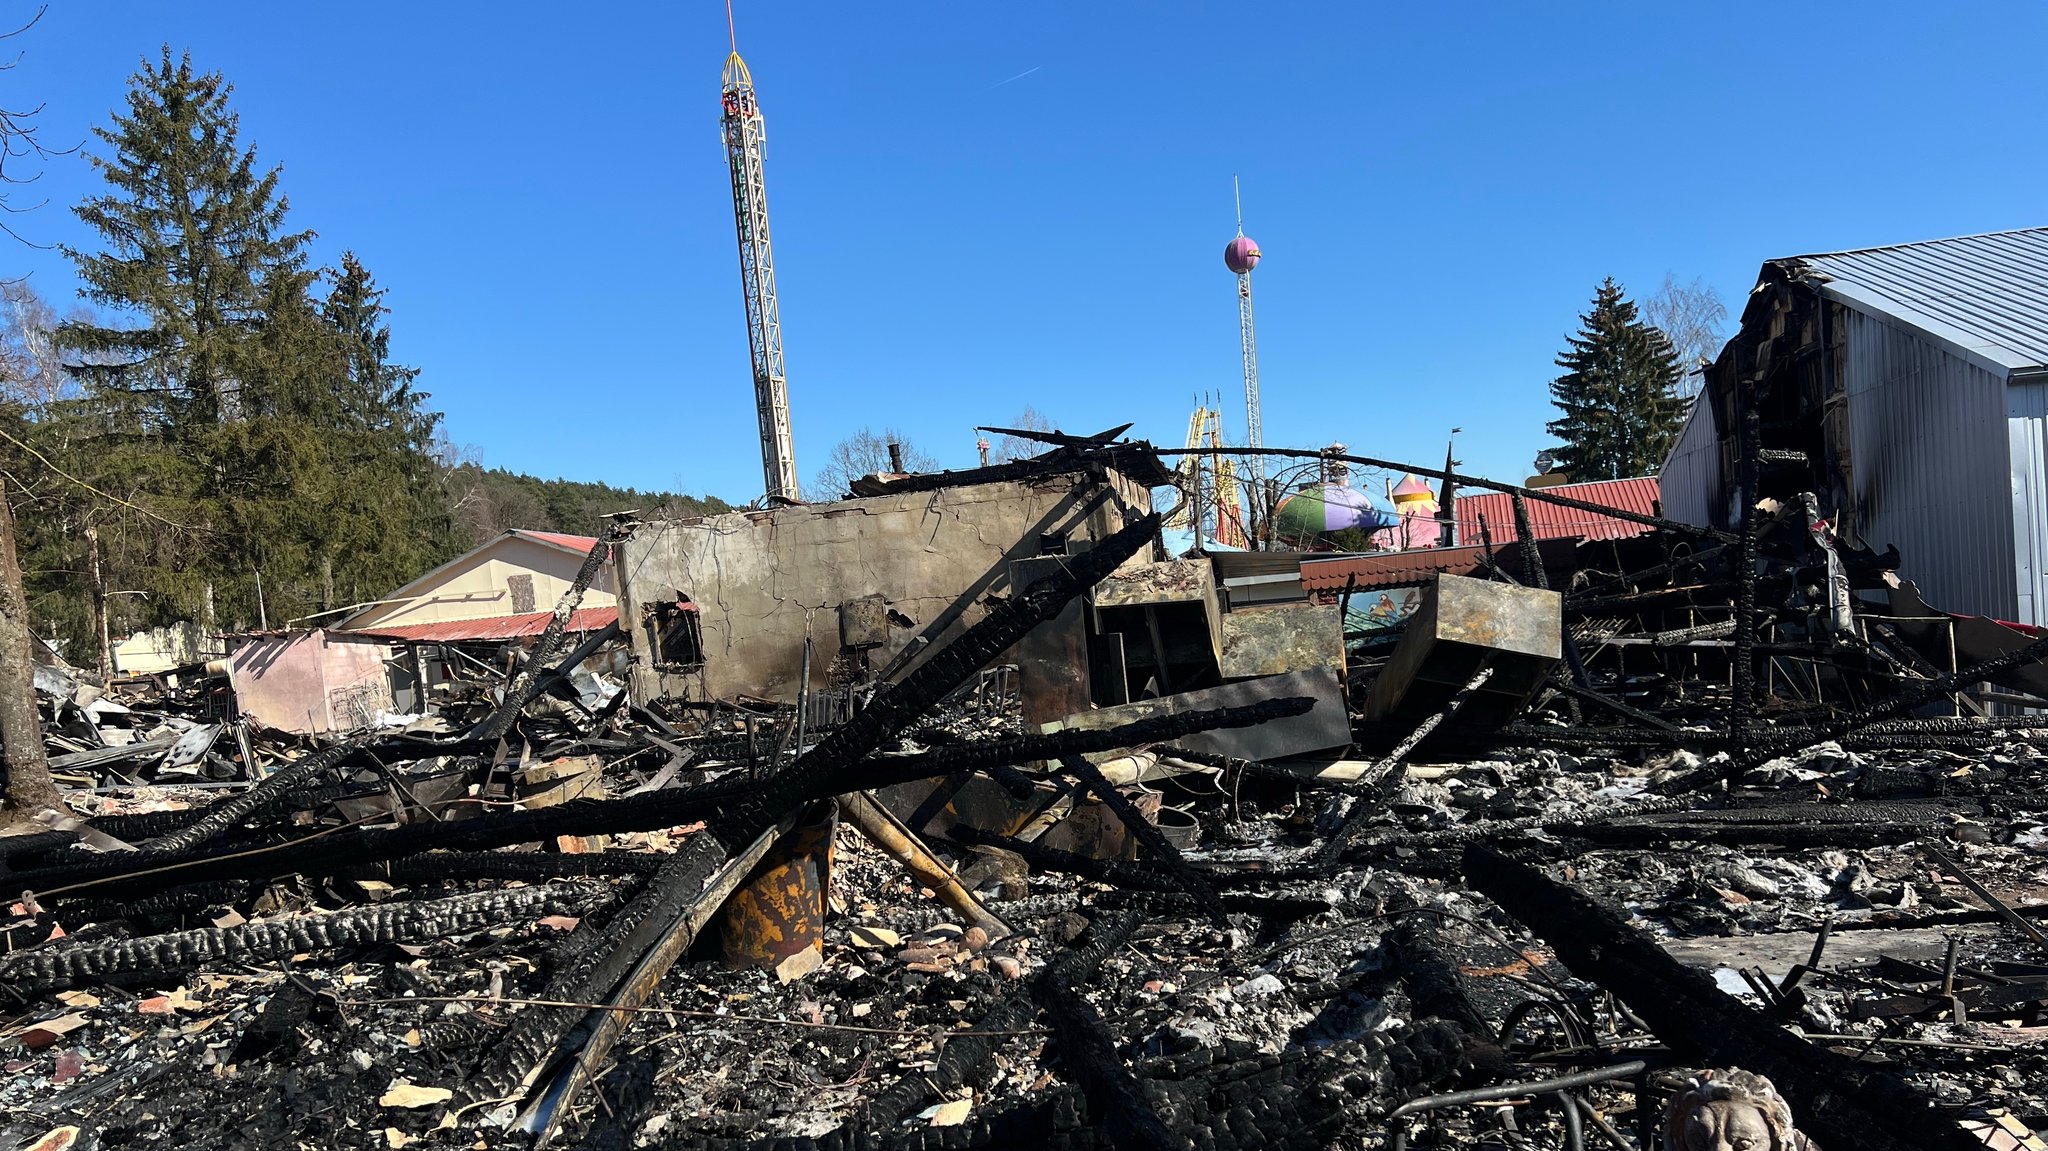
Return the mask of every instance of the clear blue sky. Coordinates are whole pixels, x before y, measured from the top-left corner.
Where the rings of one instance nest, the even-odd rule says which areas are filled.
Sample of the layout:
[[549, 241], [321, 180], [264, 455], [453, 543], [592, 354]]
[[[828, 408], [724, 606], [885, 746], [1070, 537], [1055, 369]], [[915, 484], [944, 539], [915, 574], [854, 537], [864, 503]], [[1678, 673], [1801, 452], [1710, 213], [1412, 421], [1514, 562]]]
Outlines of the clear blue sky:
[[[1453, 424], [1470, 469], [1518, 479], [1543, 443], [1551, 360], [1603, 275], [1645, 295], [1669, 273], [1707, 279], [1735, 312], [1765, 258], [2048, 223], [2048, 4], [1648, 4], [738, 3], [737, 28], [768, 120], [768, 173], [799, 466], [806, 483], [831, 444], [859, 425], [894, 425], [952, 467], [973, 463], [973, 424], [1009, 421], [1028, 402], [1074, 432], [1136, 420], [1136, 433], [1176, 445], [1197, 392], [1220, 394], [1229, 428], [1243, 426], [1234, 291], [1219, 255], [1232, 230], [1231, 174], [1243, 178], [1247, 228], [1266, 252], [1256, 280], [1267, 441], [1434, 462]], [[397, 358], [419, 366], [454, 439], [515, 470], [752, 499], [762, 487], [727, 181], [717, 129], [719, 70], [727, 49], [723, 4], [53, 3], [0, 87], [10, 107], [43, 101], [46, 140], [75, 141], [121, 101], [126, 77], [164, 42], [233, 80], [245, 139], [282, 167], [296, 225], [317, 230], [322, 261], [353, 247], [389, 289]], [[90, 244], [67, 209], [92, 183], [81, 160], [48, 165], [45, 210], [12, 222], [43, 241]], [[62, 301], [75, 285], [61, 258], [8, 245], [0, 263]]]

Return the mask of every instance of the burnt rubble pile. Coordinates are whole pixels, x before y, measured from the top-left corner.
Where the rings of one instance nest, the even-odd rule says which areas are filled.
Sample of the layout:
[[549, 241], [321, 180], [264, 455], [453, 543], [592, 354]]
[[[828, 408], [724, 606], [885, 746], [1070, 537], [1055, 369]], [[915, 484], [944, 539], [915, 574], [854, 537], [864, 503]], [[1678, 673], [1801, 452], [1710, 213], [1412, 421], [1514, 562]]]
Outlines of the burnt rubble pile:
[[[250, 730], [189, 688], [115, 697], [52, 671], [43, 698], [72, 811], [0, 839], [11, 909], [0, 967], [0, 1149], [171, 1146], [737, 1148], [1032, 1147], [1703, 1147], [1740, 1128], [1776, 1147], [2038, 1147], [2048, 1110], [2048, 804], [2048, 640], [1928, 609], [1885, 557], [1837, 544], [1809, 501], [1766, 502], [1737, 533], [1645, 520], [1643, 535], [1555, 550], [1485, 546], [1472, 574], [1431, 574], [1411, 615], [1344, 630], [1350, 607], [1216, 612], [1205, 561], [1158, 561], [1158, 518], [1132, 515], [1052, 562], [1024, 561], [977, 615], [893, 665], [848, 641], [845, 705], [673, 702], [562, 689], [619, 627], [572, 648], [557, 625], [507, 679], [431, 723], [304, 739]], [[1119, 619], [1120, 675], [1104, 675], [1098, 642]]]

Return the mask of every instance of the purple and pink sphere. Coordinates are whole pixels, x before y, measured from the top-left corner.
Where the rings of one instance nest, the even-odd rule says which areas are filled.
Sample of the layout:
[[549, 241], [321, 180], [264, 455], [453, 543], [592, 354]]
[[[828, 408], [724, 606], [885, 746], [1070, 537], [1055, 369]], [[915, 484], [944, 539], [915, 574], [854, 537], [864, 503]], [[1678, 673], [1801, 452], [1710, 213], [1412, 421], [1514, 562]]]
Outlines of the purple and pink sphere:
[[1241, 275], [1250, 272], [1257, 264], [1261, 256], [1260, 250], [1255, 242], [1249, 237], [1239, 235], [1227, 244], [1224, 255], [1226, 265], [1232, 273]]

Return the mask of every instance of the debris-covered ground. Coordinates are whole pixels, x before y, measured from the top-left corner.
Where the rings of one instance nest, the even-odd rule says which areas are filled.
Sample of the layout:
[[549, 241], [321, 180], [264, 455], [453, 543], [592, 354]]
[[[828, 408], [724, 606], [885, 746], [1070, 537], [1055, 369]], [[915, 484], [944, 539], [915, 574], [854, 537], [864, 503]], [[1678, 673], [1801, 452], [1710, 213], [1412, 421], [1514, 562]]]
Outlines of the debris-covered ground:
[[[45, 704], [71, 755], [113, 745], [77, 725], [132, 727], [156, 752], [69, 762], [104, 771], [71, 791], [73, 811], [0, 838], [9, 893], [0, 1151], [29, 1147], [1444, 1147], [1794, 1147], [1793, 1125], [1823, 1148], [2038, 1147], [2048, 1102], [2048, 748], [2008, 673], [2039, 661], [2039, 640], [1938, 665], [1867, 605], [1829, 599], [1876, 583], [1788, 508], [1740, 542], [1763, 559], [1733, 573], [1697, 557], [1698, 534], [1608, 550], [1556, 594], [1565, 649], [1508, 705], [1493, 697], [1526, 652], [1463, 665], [1425, 705], [1387, 697], [1434, 675], [1417, 623], [1351, 639], [1343, 696], [1354, 743], [1312, 762], [1215, 754], [1195, 735], [1276, 729], [1328, 704], [1274, 688], [1176, 701], [1102, 725], [1032, 730], [999, 657], [1156, 537], [1142, 519], [1003, 601], [948, 647], [871, 691], [844, 722], [805, 730], [796, 709], [675, 708], [558, 688], [561, 636], [551, 632], [500, 694], [428, 727], [292, 745], [166, 696], [101, 707], [54, 683]], [[1980, 715], [1983, 683], [2002, 683], [2007, 715]], [[204, 727], [208, 745], [171, 765], [166, 749]], [[1545, 583], [1511, 566], [1495, 582]]]

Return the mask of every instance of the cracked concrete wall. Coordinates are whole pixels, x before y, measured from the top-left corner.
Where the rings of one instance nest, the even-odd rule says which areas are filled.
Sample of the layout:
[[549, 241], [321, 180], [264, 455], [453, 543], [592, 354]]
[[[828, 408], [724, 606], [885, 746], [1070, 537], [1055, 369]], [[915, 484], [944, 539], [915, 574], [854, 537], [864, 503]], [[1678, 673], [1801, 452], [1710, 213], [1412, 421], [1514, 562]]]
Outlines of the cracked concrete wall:
[[[878, 594], [888, 603], [892, 620], [885, 645], [868, 653], [871, 667], [902, 672], [985, 615], [987, 597], [1009, 594], [1008, 561], [1039, 555], [1041, 535], [1064, 531], [1074, 554], [1150, 510], [1150, 490], [1112, 470], [1105, 479], [1071, 474], [655, 523], [643, 526], [617, 552], [622, 624], [632, 637], [632, 698], [733, 699], [745, 695], [787, 702], [796, 698], [806, 628], [814, 640], [812, 687], [822, 689], [840, 648], [839, 605]], [[701, 668], [658, 668], [644, 606], [673, 599], [679, 591], [698, 607], [704, 656]]]

